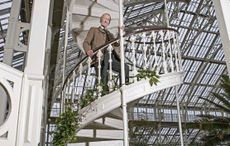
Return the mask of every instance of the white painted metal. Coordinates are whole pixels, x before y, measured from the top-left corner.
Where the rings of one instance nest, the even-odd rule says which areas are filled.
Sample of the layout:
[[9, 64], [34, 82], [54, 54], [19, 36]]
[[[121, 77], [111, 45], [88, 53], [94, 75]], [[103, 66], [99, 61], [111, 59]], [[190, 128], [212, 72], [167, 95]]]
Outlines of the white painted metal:
[[[142, 97], [145, 95], [170, 87], [181, 84], [182, 82], [182, 76], [180, 62], [180, 53], [176, 45], [177, 43], [177, 35], [174, 31], [168, 30], [163, 30], [161, 31], [153, 31], [151, 35], [146, 35], [146, 40], [150, 40], [153, 42], [153, 46], [144, 46], [144, 51], [145, 56], [144, 60], [145, 64], [145, 68], [157, 69], [157, 73], [162, 74], [161, 70], [164, 69], [163, 75], [161, 75], [160, 82], [157, 86], [150, 86], [148, 81], [142, 80], [127, 86], [122, 87], [120, 91], [115, 91], [107, 95], [103, 96], [92, 103], [88, 106], [80, 110], [81, 121], [80, 126], [80, 132], [86, 132], [81, 136], [89, 134], [92, 136], [92, 131], [88, 132], [85, 131], [84, 126], [86, 129], [88, 124], [92, 125], [93, 124], [99, 124], [110, 127], [113, 124], [109, 125], [105, 119], [100, 117], [107, 115], [120, 108], [121, 104], [123, 108], [123, 117], [127, 117], [126, 104]], [[81, 47], [82, 41], [85, 37], [89, 28], [98, 24], [99, 26], [99, 19], [102, 13], [106, 12], [111, 14], [112, 18], [117, 21], [120, 16], [122, 19], [122, 13], [118, 16], [118, 12], [106, 5], [112, 1], [101, 0], [93, 1], [89, 0], [83, 1], [72, 0], [70, 5], [71, 9], [70, 9], [72, 17], [72, 25], [69, 27], [75, 32], [78, 45]], [[128, 133], [127, 118], [123, 118], [124, 120], [123, 124], [124, 134], [124, 145], [127, 146], [128, 144]], [[132, 44], [132, 52], [133, 54], [132, 59], [132, 63], [135, 64], [141, 60], [136, 60], [135, 53], [138, 53], [142, 55], [139, 50], [135, 50], [135, 35], [134, 40], [131, 40]], [[121, 59], [122, 81], [123, 86], [124, 84], [125, 79], [124, 72], [124, 64], [123, 59]], [[87, 65], [83, 66], [80, 66], [80, 71], [77, 70], [73, 71], [80, 74], [83, 72]], [[124, 50], [122, 50], [123, 44], [123, 39], [121, 39], [121, 54], [121, 58], [124, 58]], [[162, 48], [161, 45], [163, 46], [163, 48], [161, 56], [157, 55], [157, 50]], [[162, 39], [162, 44], [156, 43], [159, 42], [159, 38], [160, 34]], [[145, 52], [154, 52], [151, 57], [146, 55], [149, 55]], [[113, 28], [117, 28], [117, 24], [113, 25], [113, 19], [111, 24]], [[123, 20], [121, 20], [119, 24], [120, 28], [123, 26]], [[120, 12], [122, 12], [122, 6], [123, 5], [119, 5]], [[136, 67], [137, 66], [133, 67], [136, 75], [137, 72]], [[124, 31], [120, 30], [120, 36], [123, 36], [122, 32]], [[173, 42], [167, 42], [172, 39], [175, 41]], [[90, 64], [88, 64], [88, 69], [90, 68]], [[100, 74], [98, 77], [100, 83]], [[141, 36], [141, 33], [136, 36]], [[119, 1], [120, 4], [124, 2]], [[167, 33], [170, 32], [171, 36]], [[152, 51], [146, 49], [152, 49]], [[170, 56], [166, 55], [170, 53]], [[140, 68], [143, 68], [142, 64]], [[177, 69], [177, 72], [174, 71]]]
[[[44, 79], [45, 59], [45, 54], [47, 42], [46, 42], [48, 26], [48, 21], [50, 0], [40, 0], [33, 2], [33, 8], [31, 20], [31, 29], [30, 33], [28, 55], [25, 70], [23, 78], [23, 82], [20, 89], [22, 90], [20, 105], [18, 124], [17, 131], [17, 139], [16, 146], [36, 146], [39, 144], [40, 140], [41, 120], [43, 99], [44, 97], [44, 87], [46, 83]], [[39, 37], [39, 42], [38, 40]]]
[[128, 133], [128, 118], [127, 109], [126, 94], [124, 90], [125, 86], [125, 64], [124, 57], [125, 59], [124, 44], [124, 40], [123, 36], [124, 34], [123, 25], [124, 27], [123, 18], [123, 0], [119, 0], [119, 22], [120, 44], [120, 49], [121, 71], [121, 85], [122, 85], [120, 89], [121, 93], [121, 102], [123, 114], [123, 145], [125, 146], [129, 146]]
[[113, 48], [112, 45], [109, 45], [108, 49], [106, 50], [108, 50], [109, 58], [108, 63], [109, 61], [109, 79], [108, 83], [109, 91], [112, 91], [113, 87], [112, 74], [113, 74], [112, 71], [112, 52]]
[[[69, 26], [69, 11], [66, 7], [66, 17], [65, 30], [64, 45], [63, 61], [62, 77], [62, 87], [64, 84], [65, 79], [66, 67], [66, 60], [67, 48], [68, 42]], [[65, 93], [62, 93], [62, 97], [61, 102], [62, 100], [61, 107], [61, 112], [64, 112], [65, 108], [64, 104], [65, 106], [64, 100], [65, 102], [64, 97], [65, 99], [64, 94]]]
[[106, 139], [111, 139], [115, 140], [117, 139], [121, 140], [123, 137], [123, 130], [115, 130], [107, 129], [109, 130], [103, 129], [83, 129], [77, 133], [77, 136], [80, 137], [84, 137], [93, 138], [98, 139], [96, 138], [101, 138], [105, 140]]
[[93, 122], [95, 123], [99, 123], [112, 128], [119, 129], [123, 129], [122, 125], [123, 127], [123, 121], [121, 120], [107, 117], [103, 117], [103, 118], [98, 119]]
[[229, 13], [230, 5], [230, 0], [213, 0], [214, 5], [217, 18], [219, 28], [221, 37], [221, 40], [223, 45], [225, 56], [225, 60], [227, 65], [228, 71], [229, 76], [230, 74], [230, 48], [229, 50], [230, 42], [230, 17]]
[[102, 53], [100, 49], [97, 54], [98, 62], [98, 83], [97, 87], [98, 93], [98, 98], [102, 97], [101, 96], [102, 87], [101, 84], [101, 62], [102, 58], [101, 58], [103, 54]]
[[[149, 82], [146, 80], [142, 80], [124, 87], [123, 93], [124, 92], [125, 94], [127, 104], [128, 103], [132, 101], [136, 100], [144, 96], [154, 92], [181, 84], [183, 80], [182, 78], [183, 76], [182, 72], [174, 72], [176, 73], [171, 73], [165, 74], [160, 77], [160, 81], [157, 86], [153, 85], [154, 86], [150, 86]], [[79, 111], [79, 114], [82, 120], [80, 123], [80, 129], [84, 127], [91, 122], [112, 111], [115, 109], [120, 107], [121, 103], [121, 94], [119, 91], [115, 91], [111, 93], [106, 95], [95, 101], [88, 106], [84, 108]]]
[[97, 3], [110, 10], [114, 11], [118, 11], [119, 10], [118, 1], [119, 0], [97, 0]]
[[136, 39], [134, 35], [132, 35], [130, 39], [131, 43], [132, 57], [133, 66], [132, 67], [132, 71], [131, 75], [135, 77], [134, 78], [133, 81], [136, 82], [137, 82], [137, 76], [136, 78], [137, 73], [136, 62], [136, 56], [135, 47], [135, 43], [134, 43]]
[[95, 142], [81, 143], [73, 143], [67, 145], [69, 146], [123, 146], [123, 141], [119, 140], [114, 140], [110, 141], [103, 141]]
[[181, 118], [180, 105], [179, 101], [180, 103], [178, 95], [178, 91], [177, 86], [174, 87], [175, 91], [176, 101], [177, 109], [178, 123], [180, 136], [180, 140], [181, 146], [184, 146], [183, 135], [182, 127]]
[[[1, 63], [0, 64], [0, 84], [2, 84], [8, 93], [9, 94], [10, 108], [9, 114], [8, 117], [5, 122], [1, 125], [0, 126], [0, 136], [2, 136], [7, 133], [8, 133], [6, 138], [1, 137], [0, 140], [0, 146], [15, 146], [15, 145], [17, 138], [17, 130], [18, 116], [19, 118], [18, 112], [19, 108], [21, 91], [21, 87], [23, 75], [23, 73], [5, 64]], [[13, 88], [9, 82], [13, 83]]]

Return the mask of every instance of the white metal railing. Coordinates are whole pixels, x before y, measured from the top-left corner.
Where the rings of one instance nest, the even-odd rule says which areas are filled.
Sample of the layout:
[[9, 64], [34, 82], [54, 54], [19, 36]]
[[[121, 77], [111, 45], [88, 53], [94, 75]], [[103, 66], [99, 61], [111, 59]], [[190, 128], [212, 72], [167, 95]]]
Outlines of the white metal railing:
[[[174, 29], [168, 28], [156, 29], [147, 28], [125, 35], [125, 50], [126, 62], [129, 66], [129, 73], [131, 81], [130, 83], [137, 81], [136, 76], [139, 69], [144, 69], [155, 70], [158, 75], [168, 74], [169, 73], [182, 71], [181, 59], [181, 55], [178, 46], [178, 33]], [[76, 66], [67, 77], [64, 82], [64, 86], [58, 89], [62, 88], [63, 98], [70, 101], [75, 103], [79, 110], [80, 104], [84, 98], [88, 90], [92, 91], [95, 98], [99, 98], [105, 94], [102, 87], [101, 82], [101, 77], [100, 66], [103, 59], [102, 51], [106, 48], [109, 52], [109, 64], [112, 64], [111, 53], [112, 55], [113, 44], [117, 43], [118, 39], [115, 39], [97, 49], [94, 55], [97, 56], [97, 59], [92, 59], [86, 56]], [[110, 66], [108, 70], [109, 81], [108, 82], [109, 92], [111, 92], [119, 87], [119, 80], [116, 73], [112, 72], [112, 65]], [[95, 68], [98, 68], [98, 72], [96, 76]]]

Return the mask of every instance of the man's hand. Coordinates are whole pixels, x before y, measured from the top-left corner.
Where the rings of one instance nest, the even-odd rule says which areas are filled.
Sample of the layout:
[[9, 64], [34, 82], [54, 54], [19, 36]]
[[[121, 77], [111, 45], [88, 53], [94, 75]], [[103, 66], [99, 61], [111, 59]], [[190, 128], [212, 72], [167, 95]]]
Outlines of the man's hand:
[[91, 49], [86, 52], [87, 56], [92, 57], [93, 55], [94, 54], [92, 49]]

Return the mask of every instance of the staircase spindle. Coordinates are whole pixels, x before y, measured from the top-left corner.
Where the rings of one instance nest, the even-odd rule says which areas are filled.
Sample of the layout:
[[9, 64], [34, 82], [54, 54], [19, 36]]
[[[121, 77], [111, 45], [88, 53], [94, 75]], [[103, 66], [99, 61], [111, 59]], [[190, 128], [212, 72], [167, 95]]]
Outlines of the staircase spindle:
[[158, 64], [157, 57], [157, 52], [158, 48], [156, 44], [156, 34], [153, 30], [152, 34], [153, 40], [153, 48], [154, 54], [153, 65], [152, 69], [153, 68], [154, 71], [158, 65], [156, 64]]
[[165, 74], [168, 73], [167, 68], [166, 55], [167, 55], [166, 52], [165, 44], [164, 39], [164, 33], [161, 29], [160, 31], [161, 38], [162, 50], [162, 59], [163, 63], [162, 61], [163, 65], [163, 69]]
[[112, 91], [113, 87], [112, 74], [112, 52], [113, 48], [111, 44], [108, 46], [109, 58], [109, 79], [108, 83], [109, 91]]
[[147, 33], [143, 33], [142, 35], [143, 45], [143, 60], [144, 58], [143, 65], [143, 69], [146, 69], [147, 67], [147, 55], [146, 57], [147, 50], [146, 39], [147, 41], [146, 34]]
[[101, 84], [101, 58], [103, 54], [102, 53], [100, 49], [97, 54], [98, 64], [98, 86], [97, 84], [98, 98], [102, 97], [101, 96], [102, 87]]
[[176, 71], [177, 71], [181, 70], [179, 68], [179, 61], [177, 47], [177, 38], [175, 34], [175, 37], [173, 39], [174, 48], [175, 54], [175, 61], [176, 67]]
[[76, 72], [74, 72], [73, 75], [73, 79], [71, 93], [71, 103], [74, 103], [74, 98], [76, 93], [75, 92], [76, 76]]
[[169, 60], [171, 71], [172, 72], [174, 72], [174, 68], [173, 59], [172, 50], [171, 37], [171, 31], [167, 30], [167, 36], [168, 44], [167, 48], [168, 46], [169, 56]]
[[136, 78], [137, 73], [136, 62], [136, 57], [135, 46], [135, 42], [136, 38], [133, 34], [130, 39], [131, 40], [131, 44], [132, 56], [131, 60], [133, 63], [132, 67], [132, 71], [134, 78], [134, 82], [137, 82], [137, 76]]
[[79, 77], [82, 78], [83, 67], [81, 62], [80, 64], [79, 67]]

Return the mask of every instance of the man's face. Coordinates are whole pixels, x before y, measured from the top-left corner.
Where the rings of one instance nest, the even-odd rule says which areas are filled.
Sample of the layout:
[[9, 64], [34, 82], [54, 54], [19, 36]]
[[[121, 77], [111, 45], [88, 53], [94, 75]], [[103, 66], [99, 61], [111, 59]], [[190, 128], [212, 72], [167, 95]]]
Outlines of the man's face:
[[101, 21], [101, 25], [105, 27], [106, 29], [109, 24], [110, 22], [110, 18], [111, 19], [109, 15], [103, 15]]

